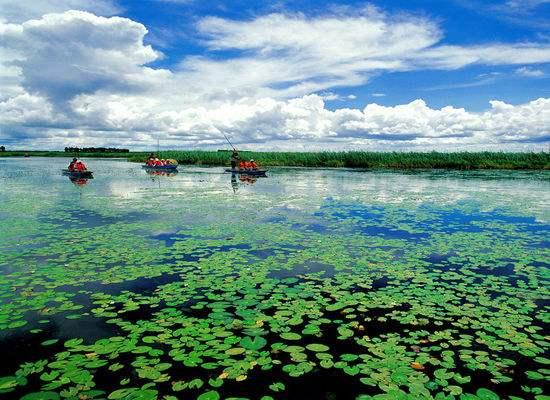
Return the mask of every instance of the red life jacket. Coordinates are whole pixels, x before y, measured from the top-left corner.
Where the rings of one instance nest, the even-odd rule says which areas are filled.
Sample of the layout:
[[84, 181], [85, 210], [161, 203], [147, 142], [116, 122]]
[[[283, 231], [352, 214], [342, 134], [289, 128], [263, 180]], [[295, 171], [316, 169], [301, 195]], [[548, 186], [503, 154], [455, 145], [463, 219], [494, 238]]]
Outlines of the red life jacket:
[[77, 171], [83, 171], [87, 170], [87, 169], [84, 163], [80, 161], [78, 162], [77, 162], [75, 166]]

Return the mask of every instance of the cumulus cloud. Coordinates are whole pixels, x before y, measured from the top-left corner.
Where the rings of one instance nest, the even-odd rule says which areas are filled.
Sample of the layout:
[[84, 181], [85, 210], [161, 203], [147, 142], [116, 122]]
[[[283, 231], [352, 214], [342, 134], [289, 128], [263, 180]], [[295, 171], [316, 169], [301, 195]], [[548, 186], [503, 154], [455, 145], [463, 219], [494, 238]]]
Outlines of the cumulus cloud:
[[150, 65], [162, 55], [143, 41], [147, 31], [145, 26], [128, 18], [99, 16], [85, 11], [53, 13], [19, 23], [0, 23], [0, 51], [4, 65], [1, 69], [0, 119], [2, 140], [37, 146], [62, 147], [67, 144], [116, 145], [130, 141], [134, 147], [144, 147], [161, 138], [166, 145], [201, 147], [220, 144], [221, 132], [230, 133], [236, 142], [258, 147], [288, 142], [289, 147], [315, 143], [333, 147], [360, 146], [417, 146], [502, 144], [515, 142], [527, 143], [548, 140], [549, 99], [541, 99], [522, 105], [510, 105], [495, 101], [486, 113], [474, 113], [458, 108], [431, 109], [422, 99], [392, 107], [369, 104], [363, 109], [343, 108], [329, 111], [324, 100], [338, 100], [339, 96], [329, 90], [335, 87], [364, 85], [371, 77], [384, 72], [432, 68], [455, 69], [474, 64], [497, 65], [527, 65], [550, 61], [550, 45], [537, 43], [477, 45], [468, 47], [439, 45], [442, 35], [437, 24], [427, 19], [407, 16], [391, 17], [370, 7], [355, 13], [313, 17], [301, 15], [270, 14], [247, 21], [239, 21], [210, 17], [199, 21], [197, 29], [209, 54], [230, 51], [231, 57], [202, 56], [187, 57], [173, 70], [155, 68]]
[[92, 1], [86, 0], [19, 0], [15, 1], [11, 0], [0, 0], [0, 22], [5, 21], [9, 21], [15, 23], [20, 23], [32, 19], [38, 18], [47, 13], [59, 13], [71, 10], [79, 10], [92, 12], [98, 15], [113, 15], [121, 11], [114, 1], [108, 0], [96, 0]]
[[[491, 108], [485, 112], [473, 113], [461, 108], [447, 107], [432, 109], [422, 100], [392, 107], [370, 104], [363, 109], [342, 108], [333, 111], [326, 108], [324, 100], [318, 95], [310, 95], [287, 100], [277, 100], [270, 98], [251, 99], [222, 104], [217, 107], [195, 107], [177, 111], [151, 112], [152, 102], [147, 103], [138, 98], [131, 100], [114, 96], [92, 99], [90, 95], [84, 95], [74, 102], [74, 110], [83, 121], [95, 121], [94, 130], [84, 139], [80, 136], [73, 138], [81, 143], [91, 144], [107, 132], [109, 137], [120, 141], [132, 136], [133, 143], [152, 143], [158, 136], [166, 146], [200, 147], [220, 144], [222, 132], [231, 135], [235, 143], [257, 148], [268, 148], [274, 143], [288, 141], [290, 148], [308, 143], [341, 148], [379, 148], [401, 146], [432, 148], [440, 146], [476, 146], [518, 143], [534, 143], [548, 141], [550, 137], [550, 99], [540, 99], [524, 104], [515, 106], [498, 101], [491, 102]], [[24, 105], [31, 115], [21, 115], [12, 110], [12, 120], [19, 118], [21, 122], [42, 117], [48, 108], [36, 99], [20, 99], [28, 101]], [[44, 131], [44, 140], [56, 136], [56, 130]], [[0, 114], [6, 115], [5, 109], [9, 108], [9, 104], [0, 103]], [[61, 131], [60, 139], [66, 139], [66, 131]]]
[[4, 61], [8, 66], [17, 68], [20, 72], [21, 82], [27, 92], [44, 94], [52, 101], [58, 103], [67, 101], [78, 94], [103, 90], [131, 91], [157, 83], [158, 78], [165, 78], [169, 71], [149, 69], [143, 65], [158, 59], [159, 54], [151, 47], [143, 44], [143, 38], [147, 31], [143, 25], [125, 18], [113, 17], [107, 18], [94, 15], [90, 13], [73, 10], [58, 14], [47, 14], [38, 20], [30, 20], [20, 24], [0, 24], [0, 40], [5, 51], [10, 52], [11, 59]]

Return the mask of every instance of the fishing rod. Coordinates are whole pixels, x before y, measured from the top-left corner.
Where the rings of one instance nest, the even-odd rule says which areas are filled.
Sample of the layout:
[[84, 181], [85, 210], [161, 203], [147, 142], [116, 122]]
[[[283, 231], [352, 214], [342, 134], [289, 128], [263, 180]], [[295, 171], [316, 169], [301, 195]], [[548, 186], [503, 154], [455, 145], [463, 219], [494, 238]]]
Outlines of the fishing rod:
[[224, 136], [226, 140], [234, 151], [238, 151], [236, 149], [231, 143], [228, 138], [225, 134], [224, 132], [223, 135]]

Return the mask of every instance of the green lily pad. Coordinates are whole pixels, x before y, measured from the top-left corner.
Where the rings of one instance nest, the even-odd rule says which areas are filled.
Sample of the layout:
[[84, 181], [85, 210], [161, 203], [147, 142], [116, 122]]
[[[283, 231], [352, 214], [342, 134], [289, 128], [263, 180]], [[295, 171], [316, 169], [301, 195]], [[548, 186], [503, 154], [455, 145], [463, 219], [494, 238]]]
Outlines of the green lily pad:
[[306, 346], [307, 349], [314, 352], [325, 352], [329, 350], [329, 347], [325, 345], [321, 344], [313, 343], [315, 344], [310, 344]]

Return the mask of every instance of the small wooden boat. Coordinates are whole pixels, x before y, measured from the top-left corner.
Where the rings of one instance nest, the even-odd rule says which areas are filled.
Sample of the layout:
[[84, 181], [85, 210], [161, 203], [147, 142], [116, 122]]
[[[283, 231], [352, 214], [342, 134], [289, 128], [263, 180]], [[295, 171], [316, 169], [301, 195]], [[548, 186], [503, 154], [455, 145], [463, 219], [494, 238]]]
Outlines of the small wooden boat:
[[88, 170], [84, 171], [71, 171], [67, 169], [63, 169], [61, 174], [68, 176], [76, 178], [93, 178], [93, 172]]
[[255, 176], [266, 176], [266, 172], [269, 170], [263, 169], [255, 169], [251, 170], [241, 169], [225, 169], [225, 172], [228, 173], [244, 175]]
[[146, 165], [142, 165], [142, 168], [148, 171], [160, 171], [173, 172], [177, 171], [177, 165], [166, 165], [158, 166]]

